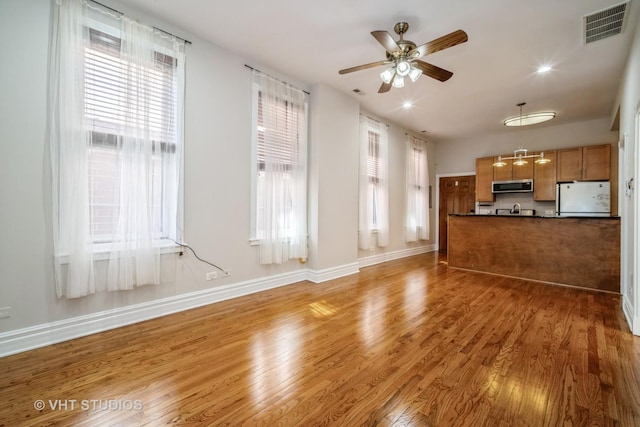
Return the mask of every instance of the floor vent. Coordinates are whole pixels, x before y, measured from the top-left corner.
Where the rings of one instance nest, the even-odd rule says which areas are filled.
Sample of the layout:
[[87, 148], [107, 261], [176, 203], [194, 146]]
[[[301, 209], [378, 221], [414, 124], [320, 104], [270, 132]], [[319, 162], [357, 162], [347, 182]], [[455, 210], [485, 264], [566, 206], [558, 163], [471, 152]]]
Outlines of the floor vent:
[[584, 41], [587, 44], [622, 33], [625, 15], [628, 9], [628, 1], [612, 7], [605, 10], [583, 17], [584, 31]]

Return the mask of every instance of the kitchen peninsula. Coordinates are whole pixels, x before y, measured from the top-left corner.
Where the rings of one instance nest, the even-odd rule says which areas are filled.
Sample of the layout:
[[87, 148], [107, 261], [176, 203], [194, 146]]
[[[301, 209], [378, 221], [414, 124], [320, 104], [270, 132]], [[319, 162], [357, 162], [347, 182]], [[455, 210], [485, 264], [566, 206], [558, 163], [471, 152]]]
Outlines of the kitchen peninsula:
[[451, 214], [448, 219], [448, 267], [465, 269], [524, 279], [618, 293], [620, 292], [620, 217], [552, 217]]

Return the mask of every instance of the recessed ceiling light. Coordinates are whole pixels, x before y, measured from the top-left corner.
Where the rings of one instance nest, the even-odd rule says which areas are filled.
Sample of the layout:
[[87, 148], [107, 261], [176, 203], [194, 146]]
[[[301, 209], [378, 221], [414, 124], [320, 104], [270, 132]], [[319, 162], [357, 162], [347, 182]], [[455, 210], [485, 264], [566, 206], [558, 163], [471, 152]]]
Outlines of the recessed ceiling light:
[[414, 105], [409, 101], [407, 101], [403, 103], [403, 108], [408, 109], [412, 107]]
[[549, 65], [541, 65], [537, 70], [538, 73], [545, 73], [551, 70], [553, 68]]

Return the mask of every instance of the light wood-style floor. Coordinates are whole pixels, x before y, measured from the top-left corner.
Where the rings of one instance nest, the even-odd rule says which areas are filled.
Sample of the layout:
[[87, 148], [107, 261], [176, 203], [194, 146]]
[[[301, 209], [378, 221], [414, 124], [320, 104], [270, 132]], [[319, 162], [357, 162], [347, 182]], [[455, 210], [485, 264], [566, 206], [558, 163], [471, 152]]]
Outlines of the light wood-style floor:
[[[363, 269], [359, 274], [316, 285], [305, 282], [189, 311], [0, 359], [0, 426], [37, 425], [158, 425], [371, 426], [531, 426], [640, 425], [640, 339], [631, 335], [623, 317], [618, 296], [450, 269], [434, 252]], [[41, 399], [45, 409], [35, 409]]]

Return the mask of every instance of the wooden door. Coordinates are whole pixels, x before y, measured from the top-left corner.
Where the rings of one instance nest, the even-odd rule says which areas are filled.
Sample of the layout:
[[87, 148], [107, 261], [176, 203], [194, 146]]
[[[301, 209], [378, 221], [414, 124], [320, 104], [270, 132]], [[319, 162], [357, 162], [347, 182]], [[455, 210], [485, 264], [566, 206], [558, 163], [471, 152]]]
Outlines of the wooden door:
[[475, 176], [460, 176], [456, 177], [444, 177], [440, 178], [439, 189], [439, 250], [443, 252], [447, 251], [447, 238], [448, 214], [457, 213], [470, 213], [474, 211], [475, 203]]

